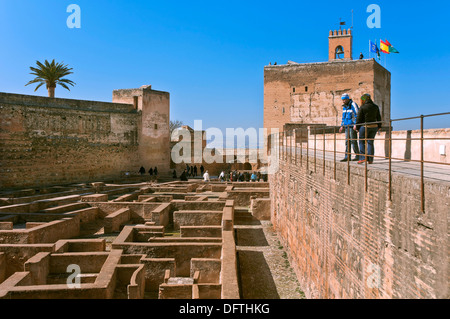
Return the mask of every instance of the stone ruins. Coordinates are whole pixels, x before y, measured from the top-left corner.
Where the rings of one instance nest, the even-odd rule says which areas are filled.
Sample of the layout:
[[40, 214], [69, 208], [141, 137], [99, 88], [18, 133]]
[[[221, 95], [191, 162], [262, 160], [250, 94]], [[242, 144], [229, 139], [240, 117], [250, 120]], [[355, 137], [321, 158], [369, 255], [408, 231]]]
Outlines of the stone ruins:
[[27, 189], [1, 193], [0, 222], [0, 298], [18, 298], [35, 299], [39, 298], [162, 299], [240, 299], [234, 224], [235, 214], [246, 214], [250, 217], [265, 220], [270, 219], [269, 185], [263, 182], [251, 183], [225, 183], [213, 182], [206, 184], [201, 180], [177, 181], [162, 183], [129, 183], [134, 177], [130, 177], [127, 184], [107, 184], [99, 182], [35, 189]]

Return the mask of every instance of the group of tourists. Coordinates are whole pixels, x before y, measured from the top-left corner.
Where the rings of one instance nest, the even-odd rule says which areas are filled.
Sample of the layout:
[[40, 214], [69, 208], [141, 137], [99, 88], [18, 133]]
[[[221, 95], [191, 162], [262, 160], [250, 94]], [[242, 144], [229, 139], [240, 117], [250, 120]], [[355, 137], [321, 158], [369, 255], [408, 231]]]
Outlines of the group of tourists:
[[[343, 113], [340, 133], [345, 131], [346, 141], [346, 153], [345, 158], [340, 162], [354, 161], [358, 161], [358, 164], [362, 164], [367, 163], [372, 165], [375, 151], [374, 144], [374, 140], [377, 133], [382, 126], [380, 109], [372, 100], [370, 94], [364, 94], [361, 98], [361, 106], [359, 107], [357, 103], [352, 100], [348, 94], [343, 94], [341, 98], [343, 102]], [[352, 160], [351, 156], [351, 148], [356, 155]], [[365, 147], [367, 141], [367, 155]], [[358, 132], [359, 134], [359, 142], [358, 139]]]
[[219, 181], [223, 182], [227, 181], [234, 182], [257, 182], [261, 180], [266, 181], [267, 181], [267, 174], [262, 174], [259, 172], [252, 172], [251, 175], [248, 171], [240, 172], [236, 170], [228, 172], [222, 171], [219, 176]]
[[[158, 171], [157, 167], [151, 168], [153, 167], [151, 167], [148, 172], [150, 176], [156, 176], [158, 175]], [[139, 171], [140, 174], [143, 175], [146, 173], [146, 169], [143, 167], [141, 167]]]
[[[191, 177], [197, 177], [198, 175], [198, 170], [197, 166], [193, 165], [193, 166], [186, 164], [186, 167], [182, 173], [181, 172], [180, 179], [182, 181], [188, 181], [188, 178]], [[204, 174], [205, 169], [202, 164], [200, 167], [200, 176], [203, 176]], [[177, 173], [175, 169], [173, 172], [173, 179], [177, 179]]]

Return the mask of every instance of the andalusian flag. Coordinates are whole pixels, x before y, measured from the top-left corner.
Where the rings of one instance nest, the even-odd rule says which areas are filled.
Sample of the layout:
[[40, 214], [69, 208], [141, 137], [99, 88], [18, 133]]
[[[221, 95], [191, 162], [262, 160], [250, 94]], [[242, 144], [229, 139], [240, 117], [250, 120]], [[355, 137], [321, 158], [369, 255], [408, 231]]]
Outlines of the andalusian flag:
[[399, 51], [394, 48], [386, 39], [385, 42], [389, 47], [389, 52], [392, 53], [399, 53]]
[[394, 48], [387, 40], [384, 41], [380, 40], [380, 48], [381, 52], [388, 54], [393, 53], [399, 53], [399, 51]]

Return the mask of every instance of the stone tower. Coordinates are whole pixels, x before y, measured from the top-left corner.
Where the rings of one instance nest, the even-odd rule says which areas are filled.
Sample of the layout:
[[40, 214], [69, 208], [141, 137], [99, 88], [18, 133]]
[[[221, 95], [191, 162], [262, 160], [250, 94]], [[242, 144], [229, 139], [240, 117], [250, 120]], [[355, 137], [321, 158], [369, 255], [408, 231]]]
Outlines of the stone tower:
[[330, 31], [329, 36], [329, 61], [340, 60], [353, 60], [352, 55], [352, 42], [353, 38], [351, 29], [346, 30]]
[[[284, 65], [270, 65], [264, 67], [264, 128], [268, 129], [269, 135], [275, 128], [281, 132], [285, 130], [285, 125], [309, 125], [314, 124], [332, 126], [340, 126], [342, 118], [342, 94], [346, 93], [359, 104], [361, 96], [366, 93], [370, 93], [374, 101], [380, 108], [383, 124], [388, 127], [391, 113], [391, 73], [382, 66], [374, 59], [352, 60], [352, 35], [351, 30], [329, 31], [329, 61], [312, 63], [299, 63], [289, 62]], [[337, 55], [337, 49], [341, 49], [343, 53]]]

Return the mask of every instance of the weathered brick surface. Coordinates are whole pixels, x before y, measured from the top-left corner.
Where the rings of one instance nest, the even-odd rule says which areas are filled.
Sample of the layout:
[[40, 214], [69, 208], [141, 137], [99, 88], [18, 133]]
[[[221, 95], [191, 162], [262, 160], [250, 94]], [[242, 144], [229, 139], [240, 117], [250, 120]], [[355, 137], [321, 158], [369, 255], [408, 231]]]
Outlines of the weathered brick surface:
[[337, 61], [330, 62], [269, 66], [264, 67], [264, 129], [278, 128], [281, 132], [285, 123], [301, 123], [326, 124], [332, 126], [340, 126], [342, 117], [342, 104], [341, 95], [346, 92], [360, 105], [360, 97], [366, 93], [371, 94], [375, 103], [379, 105], [383, 121], [387, 125], [390, 118], [391, 84], [391, 74], [373, 59], [371, 60]]
[[129, 110], [127, 104], [107, 103], [71, 100], [52, 99], [0, 93], [0, 177], [0, 187], [4, 189], [19, 187], [28, 187], [90, 181], [120, 176], [120, 171], [138, 169], [136, 161], [138, 149], [137, 130], [138, 113]]
[[306, 170], [306, 157], [302, 165], [281, 161], [280, 170], [277, 174], [270, 176], [272, 207], [272, 221], [289, 252], [291, 262], [307, 296], [313, 298], [448, 298], [448, 219], [450, 211], [450, 185], [427, 180], [425, 187], [425, 214], [421, 213], [420, 178], [393, 174], [393, 188], [392, 201], [388, 200], [388, 175], [385, 171], [369, 170], [368, 181], [368, 193], [364, 189], [364, 167], [353, 168], [349, 186], [347, 182], [347, 165], [337, 163], [337, 180], [333, 179], [333, 162], [327, 162], [324, 177], [320, 160], [315, 174], [313, 161]]

